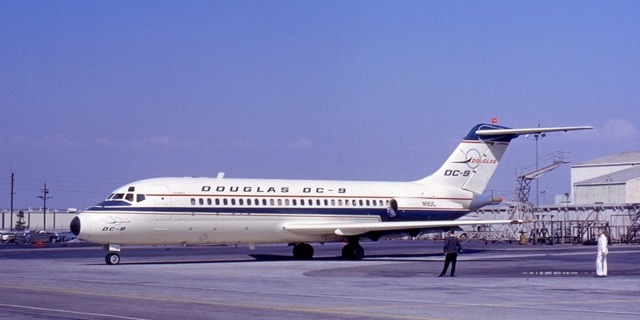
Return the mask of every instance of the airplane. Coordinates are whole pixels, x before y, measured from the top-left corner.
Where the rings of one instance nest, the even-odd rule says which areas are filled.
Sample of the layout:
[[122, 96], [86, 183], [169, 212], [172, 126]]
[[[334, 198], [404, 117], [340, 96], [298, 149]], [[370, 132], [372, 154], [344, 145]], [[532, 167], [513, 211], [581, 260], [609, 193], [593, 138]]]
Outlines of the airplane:
[[377, 241], [382, 235], [403, 233], [415, 236], [422, 231], [442, 230], [467, 225], [524, 223], [520, 220], [457, 220], [462, 217], [486, 205], [499, 203], [501, 199], [482, 195], [510, 141], [521, 135], [592, 129], [588, 126], [513, 129], [493, 124], [479, 124], [474, 126], [440, 168], [434, 173], [420, 180], [408, 182], [318, 180], [237, 179], [227, 178], [220, 172], [216, 178], [190, 177], [153, 178], [132, 182], [117, 189], [105, 200], [78, 214], [70, 223], [70, 229], [79, 239], [103, 245], [106, 251], [105, 262], [111, 265], [120, 264], [121, 245], [207, 245], [248, 244], [252, 250], [257, 243], [286, 243], [293, 246], [293, 256], [298, 259], [311, 259], [315, 251], [310, 243], [347, 242], [342, 250], [342, 258], [349, 260], [363, 260], [364, 252], [359, 239]]

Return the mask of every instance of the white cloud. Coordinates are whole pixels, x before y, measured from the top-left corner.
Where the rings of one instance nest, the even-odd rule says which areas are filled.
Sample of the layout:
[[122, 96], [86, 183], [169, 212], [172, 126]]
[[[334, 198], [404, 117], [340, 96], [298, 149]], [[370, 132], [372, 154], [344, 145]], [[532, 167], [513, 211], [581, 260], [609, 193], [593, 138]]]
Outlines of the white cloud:
[[45, 138], [45, 141], [48, 146], [59, 147], [73, 147], [77, 146], [77, 142], [67, 137], [63, 134], [58, 134]]
[[637, 139], [640, 135], [640, 130], [632, 123], [626, 119], [609, 119], [601, 129], [596, 129], [599, 137], [603, 139], [615, 141], [626, 141], [633, 140]]
[[294, 149], [308, 149], [312, 147], [313, 147], [313, 141], [309, 140], [311, 139], [302, 138], [295, 141], [290, 144], [290, 147]]
[[6, 138], [4, 137], [0, 137], [0, 145], [22, 145], [28, 143], [28, 140], [23, 136], [15, 136], [13, 137]]

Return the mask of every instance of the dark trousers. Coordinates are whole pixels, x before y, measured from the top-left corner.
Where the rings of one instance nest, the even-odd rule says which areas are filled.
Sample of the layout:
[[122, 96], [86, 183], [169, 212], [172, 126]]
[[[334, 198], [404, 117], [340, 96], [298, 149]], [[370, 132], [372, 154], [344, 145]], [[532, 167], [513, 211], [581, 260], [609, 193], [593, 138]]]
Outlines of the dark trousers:
[[443, 276], [445, 275], [449, 266], [450, 263], [451, 265], [451, 276], [455, 275], [456, 264], [457, 258], [457, 253], [449, 253], [447, 254], [446, 254], [444, 266], [442, 271], [440, 275]]

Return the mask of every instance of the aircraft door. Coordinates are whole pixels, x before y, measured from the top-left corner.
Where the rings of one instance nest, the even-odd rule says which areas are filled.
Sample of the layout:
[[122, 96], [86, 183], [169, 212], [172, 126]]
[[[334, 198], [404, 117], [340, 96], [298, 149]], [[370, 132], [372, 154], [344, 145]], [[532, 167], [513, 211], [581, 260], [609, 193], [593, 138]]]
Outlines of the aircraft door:
[[171, 212], [165, 209], [171, 208], [171, 204], [170, 191], [167, 185], [156, 185], [152, 187], [152, 193], [154, 197], [154, 203], [156, 208], [156, 220], [171, 220]]

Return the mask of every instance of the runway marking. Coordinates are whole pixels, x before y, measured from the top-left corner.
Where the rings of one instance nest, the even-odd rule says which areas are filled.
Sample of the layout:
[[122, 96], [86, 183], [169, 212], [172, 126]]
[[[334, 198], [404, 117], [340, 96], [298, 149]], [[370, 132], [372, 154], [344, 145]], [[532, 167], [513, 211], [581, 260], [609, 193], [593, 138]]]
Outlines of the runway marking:
[[[425, 316], [400, 315], [385, 313], [372, 313], [363, 311], [349, 310], [357, 307], [335, 308], [316, 308], [300, 307], [281, 305], [259, 305], [251, 303], [238, 303], [219, 301], [199, 300], [164, 297], [155, 296], [157, 297], [135, 295], [103, 293], [74, 290], [69, 290], [41, 287], [20, 287], [16, 286], [0, 285], [0, 288], [15, 290], [34, 291], [60, 293], [116, 298], [132, 299], [179, 303], [183, 303], [213, 305], [230, 307], [260, 309], [291, 312], [315, 313], [326, 314], [345, 315], [363, 317], [370, 317], [390, 319], [440, 320], [447, 319]], [[96, 314], [80, 312], [25, 306], [20, 306], [0, 304], [0, 306], [15, 307], [26, 309], [45, 311], [66, 312], [74, 314], [100, 316], [122, 319], [133, 320], [149, 320], [147, 319], [113, 315], [101, 314]], [[357, 308], [364, 308], [369, 309], [368, 305]]]
[[[556, 257], [565, 256], [577, 256], [584, 255], [596, 257], [596, 252], [588, 252], [571, 252], [549, 253], [512, 254], [484, 255], [471, 254], [467, 255], [463, 252], [458, 255], [458, 261], [465, 261], [488, 260], [499, 259], [522, 258]], [[369, 261], [391, 261], [395, 260], [402, 261], [443, 261], [445, 256], [430, 256], [428, 257], [365, 257], [364, 260]], [[609, 256], [619, 254], [638, 253], [638, 251], [616, 251], [614, 252], [610, 251]]]
[[[0, 307], [4, 307], [18, 309], [22, 309], [39, 311], [52, 312], [67, 314], [91, 316], [120, 319], [133, 320], [149, 320], [151, 319], [122, 316], [113, 315], [98, 313], [94, 313], [74, 311], [58, 309], [37, 307], [30, 306], [20, 305], [0, 304]], [[2, 286], [6, 288], [11, 288], [9, 287]]]
[[[226, 289], [191, 287], [179, 287], [184, 289], [201, 290], [209, 290], [253, 294], [284, 295], [325, 298], [329, 297], [333, 298], [374, 302], [396, 302], [403, 305], [403, 309], [430, 309], [432, 305], [442, 306], [463, 307], [499, 308], [508, 309], [551, 310], [562, 312], [578, 312], [607, 315], [640, 315], [640, 312], [630, 312], [614, 310], [550, 307], [552, 305], [589, 305], [619, 303], [638, 303], [636, 298], [623, 299], [572, 301], [551, 301], [500, 303], [456, 303], [436, 301], [368, 297], [361, 297], [315, 294], [311, 293], [295, 294], [271, 291], [232, 290]], [[0, 285], [0, 288], [6, 288], [14, 290], [28, 290], [46, 292], [56, 292], [91, 296], [120, 298], [179, 303], [190, 303], [231, 307], [307, 313], [344, 315], [368, 317], [403, 319], [439, 320], [444, 318], [425, 316], [402, 315], [380, 312], [376, 313], [356, 310], [365, 308], [369, 311], [392, 307], [383, 305], [377, 306], [351, 306], [328, 308], [322, 308], [281, 305], [261, 305], [250, 303], [186, 299], [172, 297], [154, 296], [126, 295], [74, 290], [67, 290], [52, 288], [30, 287], [23, 287]], [[148, 284], [137, 284], [141, 286], [160, 287], [171, 287]], [[399, 305], [393, 305], [391, 312], [398, 309]], [[111, 316], [126, 319], [138, 319], [116, 316]]]

